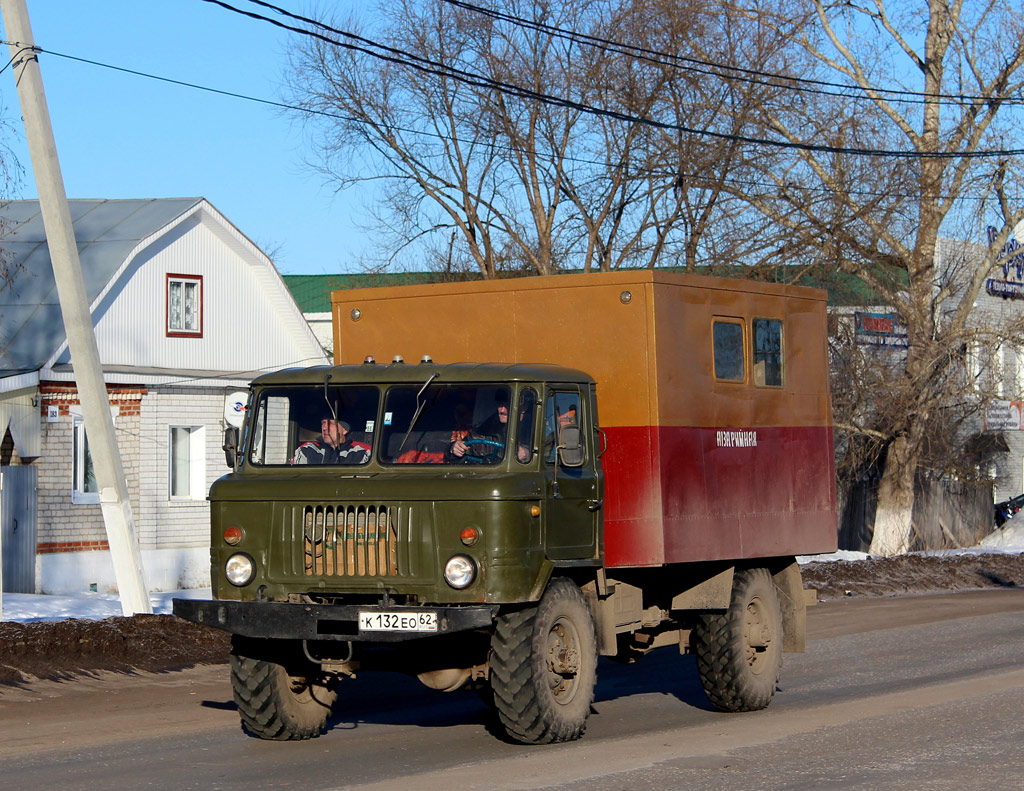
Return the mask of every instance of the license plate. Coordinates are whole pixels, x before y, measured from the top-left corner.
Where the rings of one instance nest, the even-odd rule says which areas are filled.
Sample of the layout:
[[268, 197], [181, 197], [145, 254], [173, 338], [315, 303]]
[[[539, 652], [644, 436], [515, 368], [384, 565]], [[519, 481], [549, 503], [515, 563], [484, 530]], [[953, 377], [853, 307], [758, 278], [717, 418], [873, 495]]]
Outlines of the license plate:
[[395, 632], [437, 632], [437, 614], [433, 612], [360, 612], [358, 618], [360, 631]]

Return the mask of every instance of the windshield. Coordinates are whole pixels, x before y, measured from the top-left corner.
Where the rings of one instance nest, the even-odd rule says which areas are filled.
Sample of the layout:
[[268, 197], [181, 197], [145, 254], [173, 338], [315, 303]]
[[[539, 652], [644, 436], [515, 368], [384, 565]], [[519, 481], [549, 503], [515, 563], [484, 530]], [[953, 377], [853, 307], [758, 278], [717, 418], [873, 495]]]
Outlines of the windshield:
[[495, 464], [504, 459], [508, 432], [510, 387], [501, 385], [444, 385], [432, 384], [423, 389], [421, 385], [400, 385], [389, 388], [386, 395], [381, 429], [380, 459], [384, 464]]
[[248, 460], [254, 465], [362, 465], [368, 463], [372, 455], [380, 392], [374, 387], [358, 386], [318, 387], [264, 389], [258, 395], [249, 435]]

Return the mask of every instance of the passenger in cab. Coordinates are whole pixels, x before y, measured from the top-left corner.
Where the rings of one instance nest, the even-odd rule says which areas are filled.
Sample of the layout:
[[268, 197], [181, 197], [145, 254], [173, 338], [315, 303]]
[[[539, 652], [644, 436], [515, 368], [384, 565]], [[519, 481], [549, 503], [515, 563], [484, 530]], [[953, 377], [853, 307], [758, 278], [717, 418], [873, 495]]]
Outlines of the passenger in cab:
[[321, 422], [321, 436], [316, 440], [302, 443], [296, 450], [291, 464], [307, 464], [354, 465], [363, 464], [369, 461], [371, 450], [367, 445], [346, 439], [351, 429], [346, 421], [324, 416]]

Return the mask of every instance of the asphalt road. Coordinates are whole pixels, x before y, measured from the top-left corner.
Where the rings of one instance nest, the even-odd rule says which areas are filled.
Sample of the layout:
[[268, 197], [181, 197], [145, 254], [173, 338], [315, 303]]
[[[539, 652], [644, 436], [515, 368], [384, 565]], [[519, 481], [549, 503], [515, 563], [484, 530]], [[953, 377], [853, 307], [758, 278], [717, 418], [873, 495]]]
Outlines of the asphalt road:
[[8, 789], [206, 789], [397, 789], [421, 791], [550, 788], [595, 791], [686, 789], [1024, 789], [1024, 590], [1006, 590], [927, 597], [832, 602], [811, 610], [808, 653], [787, 656], [780, 690], [768, 711], [731, 716], [710, 710], [697, 681], [693, 660], [664, 648], [631, 667], [601, 662], [596, 703], [583, 741], [539, 748], [510, 745], [494, 737], [488, 713], [473, 692], [436, 693], [398, 675], [366, 674], [345, 685], [329, 731], [316, 740], [299, 743], [264, 743], [240, 731], [224, 665], [156, 675], [105, 674], [96, 678], [34, 684], [22, 689], [0, 688], [0, 776]]

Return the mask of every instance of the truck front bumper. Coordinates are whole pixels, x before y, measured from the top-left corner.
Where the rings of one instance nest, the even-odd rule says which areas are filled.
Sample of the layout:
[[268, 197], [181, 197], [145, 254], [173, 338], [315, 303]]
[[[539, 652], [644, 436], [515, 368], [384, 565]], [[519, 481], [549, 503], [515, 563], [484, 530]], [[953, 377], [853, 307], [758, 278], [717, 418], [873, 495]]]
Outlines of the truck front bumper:
[[[360, 605], [320, 605], [273, 602], [255, 602], [173, 599], [173, 613], [184, 619], [246, 637], [278, 639], [359, 641], [364, 642], [396, 642], [489, 627], [498, 611], [497, 605], [471, 605], [455, 607]], [[405, 623], [425, 615], [436, 625], [434, 629], [363, 630], [360, 623], [368, 618], [377, 621], [375, 615], [383, 616], [389, 621]]]

